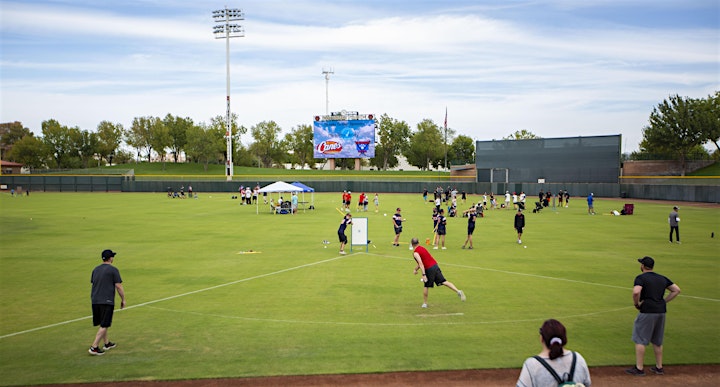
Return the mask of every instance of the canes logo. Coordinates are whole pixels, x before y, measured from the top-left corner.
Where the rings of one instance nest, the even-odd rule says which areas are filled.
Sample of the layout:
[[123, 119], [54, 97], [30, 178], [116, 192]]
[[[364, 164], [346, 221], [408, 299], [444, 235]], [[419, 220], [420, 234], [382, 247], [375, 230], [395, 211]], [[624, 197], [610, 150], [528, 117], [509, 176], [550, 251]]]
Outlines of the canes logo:
[[324, 154], [333, 154], [340, 153], [343, 149], [342, 144], [335, 141], [322, 141], [316, 148], [319, 153]]

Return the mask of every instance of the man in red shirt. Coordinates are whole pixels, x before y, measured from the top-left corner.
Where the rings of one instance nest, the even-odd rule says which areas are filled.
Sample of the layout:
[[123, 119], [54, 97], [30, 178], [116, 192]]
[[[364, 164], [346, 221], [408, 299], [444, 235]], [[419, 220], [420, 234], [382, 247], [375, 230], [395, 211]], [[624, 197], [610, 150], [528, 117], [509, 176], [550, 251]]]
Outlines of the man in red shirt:
[[423, 294], [423, 301], [422, 308], [427, 308], [428, 292], [434, 285], [442, 286], [443, 285], [454, 291], [459, 297], [461, 301], [465, 301], [466, 297], [463, 291], [458, 289], [454, 284], [446, 280], [443, 275], [436, 260], [432, 256], [425, 247], [419, 245], [418, 238], [412, 238], [411, 243], [413, 250], [413, 256], [417, 264], [414, 270], [415, 275], [420, 271], [422, 275], [421, 281], [424, 283]]

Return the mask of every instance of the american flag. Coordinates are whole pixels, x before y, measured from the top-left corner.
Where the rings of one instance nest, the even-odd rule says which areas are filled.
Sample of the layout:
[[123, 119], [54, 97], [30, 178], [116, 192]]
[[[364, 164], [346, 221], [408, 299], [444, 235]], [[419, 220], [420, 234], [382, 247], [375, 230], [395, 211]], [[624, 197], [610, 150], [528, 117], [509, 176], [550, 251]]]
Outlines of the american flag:
[[444, 123], [444, 129], [447, 130], [447, 106], [446, 109]]

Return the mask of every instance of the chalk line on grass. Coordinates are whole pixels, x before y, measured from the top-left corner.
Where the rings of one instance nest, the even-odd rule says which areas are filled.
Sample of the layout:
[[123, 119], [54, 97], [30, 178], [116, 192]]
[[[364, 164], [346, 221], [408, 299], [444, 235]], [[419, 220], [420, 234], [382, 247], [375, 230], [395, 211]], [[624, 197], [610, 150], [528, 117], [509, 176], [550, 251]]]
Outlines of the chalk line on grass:
[[[141, 307], [165, 301], [196, 294], [232, 285], [257, 279], [271, 276], [291, 271], [326, 263], [341, 259], [354, 255], [353, 253], [346, 255], [306, 264], [293, 267], [255, 276], [234, 281], [206, 288], [180, 294], [159, 299], [138, 304], [129, 306], [123, 309], [114, 310], [116, 313], [122, 311]], [[92, 318], [92, 315], [83, 317], [25, 330], [11, 333], [0, 336], [0, 340], [6, 338], [28, 333], [72, 323]]]
[[[283, 319], [264, 318], [226, 315], [173, 309], [154, 306], [148, 308], [169, 312], [216, 318], [260, 322], [294, 324], [326, 325], [345, 326], [385, 326], [392, 327], [415, 326], [442, 325], [487, 325], [517, 323], [544, 321], [546, 317], [540, 317], [521, 319], [502, 320], [494, 321], [449, 321], [432, 323], [424, 322], [392, 323], [368, 322], [355, 322], [309, 320]], [[581, 317], [585, 317], [634, 309], [633, 306], [605, 310], [564, 316], [559, 316], [558, 319], [568, 319]], [[436, 317], [465, 316], [465, 313], [446, 313], [448, 314], [430, 315], [416, 315], [416, 317]]]
[[[570, 282], [588, 285], [598, 286], [626, 290], [631, 290], [631, 287], [626, 287], [579, 280], [558, 277], [554, 277], [536, 274], [518, 272], [474, 266], [449, 263], [444, 262], [442, 266], [451, 266], [470, 269], [474, 269], [499, 273], [515, 275], [532, 277], [551, 280]], [[716, 302], [720, 302], [720, 299], [681, 294], [676, 297], [681, 297], [707, 301]], [[359, 252], [359, 254], [364, 254], [388, 258], [407, 260], [407, 258], [373, 253]]]

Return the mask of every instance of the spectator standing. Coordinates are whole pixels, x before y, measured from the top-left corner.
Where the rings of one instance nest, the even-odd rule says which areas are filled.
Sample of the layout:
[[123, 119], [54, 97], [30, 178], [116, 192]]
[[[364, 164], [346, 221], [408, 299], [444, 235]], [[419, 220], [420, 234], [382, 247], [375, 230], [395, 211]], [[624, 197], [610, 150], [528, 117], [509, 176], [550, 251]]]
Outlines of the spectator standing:
[[374, 197], [375, 212], [378, 213], [379, 211], [379, 198], [377, 192]]
[[472, 236], [475, 228], [476, 220], [477, 215], [476, 214], [475, 206], [471, 206], [473, 207], [463, 212], [468, 216], [467, 233], [467, 237], [461, 249], [465, 249], [469, 243], [469, 249], [473, 249], [473, 243]]
[[[118, 269], [113, 264], [116, 253], [111, 250], [104, 250], [101, 254], [102, 263], [94, 268], [91, 275], [91, 300], [94, 326], [99, 326], [96, 336], [88, 352], [92, 355], [103, 355], [104, 351], [115, 347], [116, 344], [108, 340], [108, 330], [112, 324], [115, 301], [115, 293], [117, 292], [121, 299], [120, 309], [123, 309], [126, 305], [126, 299], [121, 277]], [[98, 347], [103, 342], [103, 348]]]
[[514, 227], [517, 232], [517, 243], [520, 244], [522, 243], [521, 239], [525, 225], [525, 220], [524, 215], [522, 212], [522, 210], [518, 209], [514, 219]]
[[298, 197], [296, 192], [293, 192], [291, 198], [291, 210], [292, 214], [295, 214], [297, 212], [298, 208]]
[[595, 215], [594, 208], [594, 196], [592, 192], [588, 195], [587, 199], [588, 209], [588, 214], [591, 215]]
[[566, 328], [558, 320], [550, 319], [545, 321], [540, 329], [540, 341], [542, 345], [542, 350], [538, 355], [527, 358], [524, 363], [516, 387], [539, 387], [559, 385], [561, 381], [571, 381], [582, 384], [587, 387], [591, 387], [591, 379], [586, 361], [579, 353], [567, 350], [563, 347], [567, 344]]
[[446, 249], [445, 243], [447, 219], [444, 215], [444, 210], [441, 208], [438, 212], [437, 223], [436, 228], [436, 232], [438, 236], [438, 244], [432, 248], [434, 249], [438, 249], [438, 245], [442, 246], [442, 250]]
[[509, 209], [510, 197], [509, 191], [506, 191], [505, 196], [505, 209]]
[[669, 215], [668, 221], [670, 226], [669, 241], [671, 243], [673, 243], [673, 233], [675, 233], [677, 243], [680, 244], [679, 228], [679, 224], [680, 220], [678, 212], [680, 207], [674, 206], [672, 211]]
[[562, 190], [561, 189], [558, 193], [558, 195], [559, 207], [562, 208], [563, 206], [564, 191]]
[[417, 264], [412, 274], [417, 275], [419, 271], [422, 275], [421, 281], [424, 283], [423, 294], [423, 301], [422, 308], [427, 308], [428, 295], [429, 289], [435, 285], [448, 287], [458, 295], [461, 301], [465, 301], [466, 297], [463, 291], [458, 289], [454, 284], [446, 280], [436, 261], [425, 247], [419, 245], [418, 238], [412, 238], [411, 243], [411, 247], [413, 250], [413, 257]]
[[404, 220], [402, 217], [401, 212], [401, 208], [397, 207], [396, 212], [392, 217], [393, 227], [395, 233], [395, 237], [393, 242], [393, 246], [399, 246], [399, 239], [402, 232], [402, 223]]
[[[666, 277], [654, 272], [654, 259], [648, 256], [639, 259], [641, 274], [635, 278], [632, 294], [634, 305], [639, 311], [634, 323], [632, 339], [635, 344], [636, 365], [625, 372], [635, 376], [645, 376], [644, 361], [645, 349], [648, 344], [653, 343], [655, 359], [655, 366], [651, 367], [651, 371], [660, 375], [664, 374], [663, 363], [663, 345], [666, 311], [666, 305], [676, 297], [681, 291], [679, 287]], [[665, 296], [666, 289], [670, 292]]]

